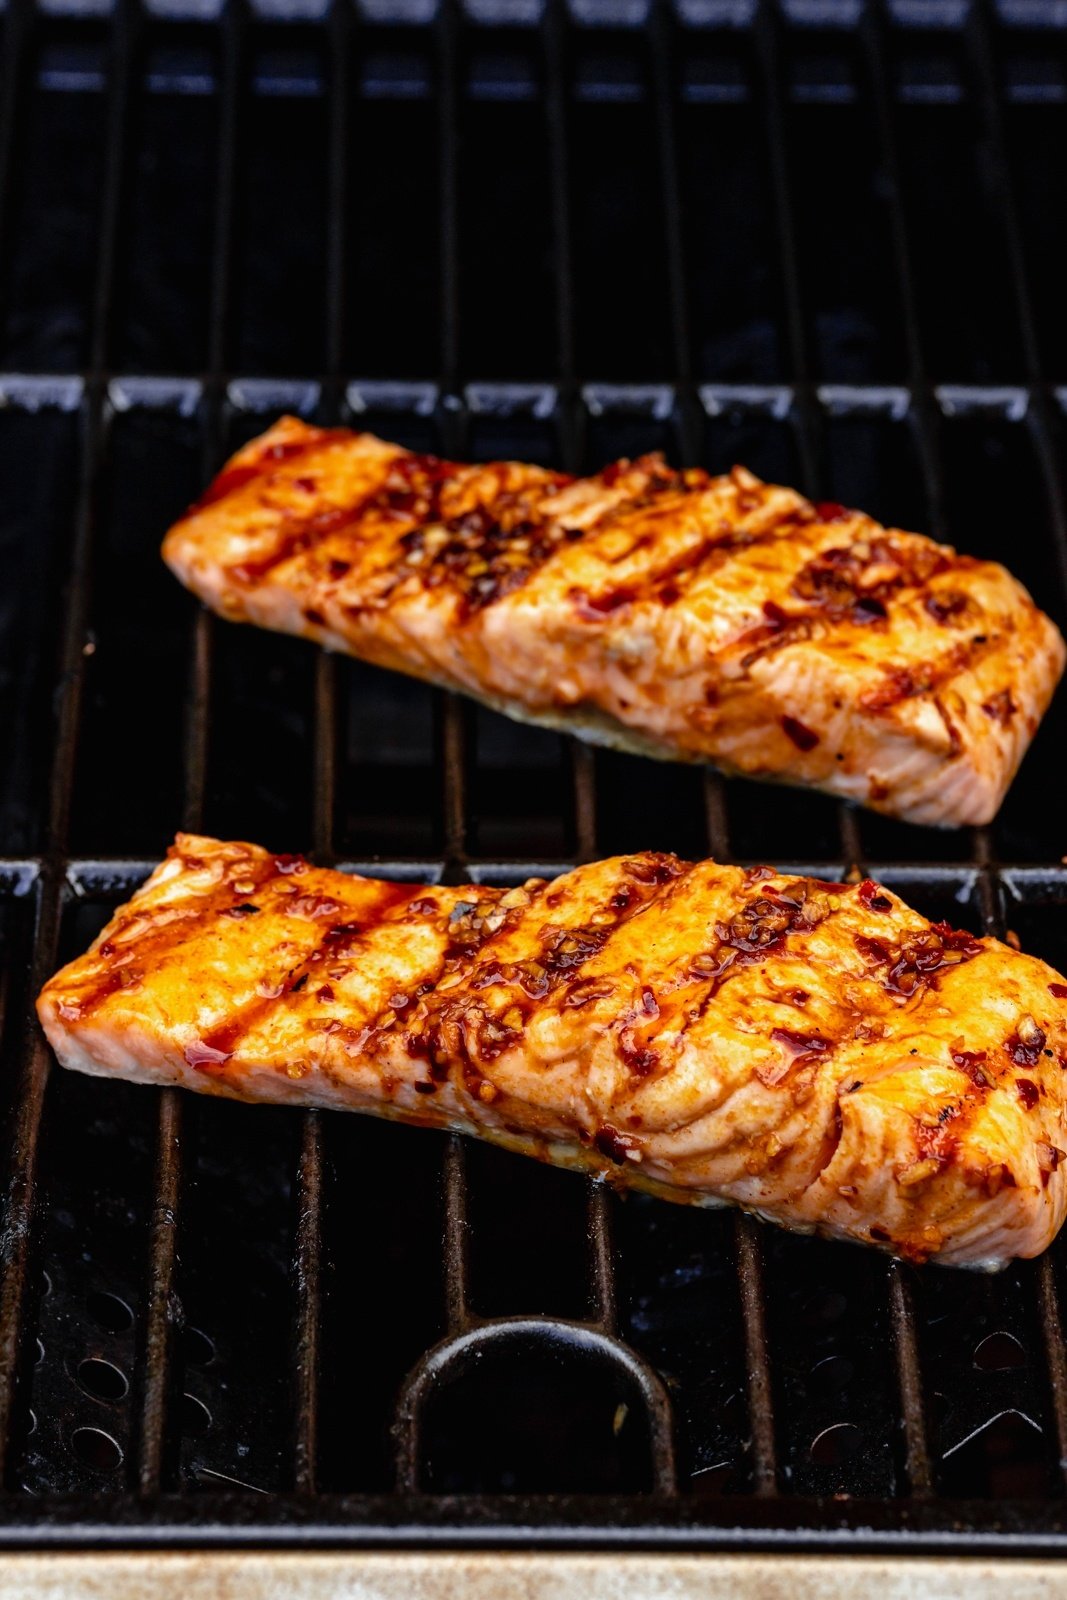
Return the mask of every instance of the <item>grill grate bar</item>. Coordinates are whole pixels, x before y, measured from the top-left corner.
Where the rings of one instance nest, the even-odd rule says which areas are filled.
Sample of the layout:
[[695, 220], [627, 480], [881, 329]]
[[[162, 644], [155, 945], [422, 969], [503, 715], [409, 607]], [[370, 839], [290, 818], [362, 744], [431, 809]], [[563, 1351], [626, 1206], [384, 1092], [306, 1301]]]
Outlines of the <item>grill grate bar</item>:
[[[983, 5], [974, 6], [967, 35], [978, 92], [980, 112], [991, 153], [992, 178], [1007, 248], [1027, 376], [1037, 386], [1029, 420], [1045, 485], [1061, 576], [1067, 589], [1067, 513], [1049, 417], [1047, 396], [1039, 384], [1041, 367], [1035, 315], [1029, 285], [1022, 234], [1010, 174], [988, 18]], [[1046, 1253], [1036, 1272], [1036, 1290], [1052, 1410], [1056, 1428], [1060, 1474], [1067, 1484], [1067, 1369], [1054, 1267], [1050, 1253]], [[1000, 899], [993, 883], [984, 893], [993, 898], [993, 932], [1004, 933]], [[985, 851], [987, 869], [994, 874], [990, 844]]]
[[903, 1264], [893, 1261], [888, 1270], [890, 1317], [904, 1429], [907, 1480], [912, 1495], [919, 1498], [929, 1497], [933, 1486], [914, 1304], [910, 1280]]
[[559, 380], [559, 419], [561, 464], [566, 471], [574, 473], [581, 471], [584, 409], [580, 403], [575, 371], [575, 290], [569, 185], [568, 124], [566, 85], [564, 0], [548, 0], [541, 29], [546, 78], [544, 100], [549, 158], [553, 248], [555, 253], [557, 365]]
[[[167, 1421], [174, 1380], [173, 1335], [181, 1314], [177, 1285], [177, 1254], [182, 1186], [181, 1137], [185, 1111], [178, 1089], [159, 1091], [156, 1155], [156, 1192], [149, 1237], [149, 1274], [145, 1309], [137, 1483], [143, 1496], [155, 1495], [164, 1485], [169, 1464], [167, 1456]], [[210, 304], [209, 367], [212, 375], [222, 372], [227, 351], [226, 334], [233, 247], [242, 15], [239, 0], [228, 0], [223, 20], [222, 91]], [[193, 832], [203, 826], [207, 787], [214, 627], [209, 613], [200, 610], [193, 624], [186, 722], [183, 824]], [[215, 376], [204, 385], [204, 478], [214, 472], [224, 451], [226, 401], [224, 384]]]
[[652, 68], [655, 116], [661, 183], [671, 329], [672, 363], [675, 378], [676, 431], [684, 467], [701, 459], [699, 404], [691, 379], [691, 331], [686, 278], [675, 104], [675, 75], [672, 45], [672, 22], [664, 4], [656, 4], [651, 32]]
[[764, 1287], [762, 1246], [757, 1222], [745, 1213], [737, 1212], [734, 1219], [734, 1237], [739, 1279], [750, 1414], [752, 1477], [754, 1492], [761, 1497], [777, 1494], [777, 1457], [771, 1377], [766, 1322], [766, 1300]]
[[[295, 1300], [293, 1391], [294, 1429], [294, 1486], [299, 1493], [312, 1494], [317, 1491], [320, 1345], [322, 1318], [324, 1235], [323, 1169], [325, 1132], [319, 1111], [309, 1110], [302, 1117], [301, 1146], [296, 1175], [296, 1218], [292, 1271]], [[332, 380], [325, 386], [331, 408], [339, 409], [344, 393], [343, 366], [345, 329], [347, 154], [349, 102], [349, 11], [336, 0], [329, 17], [331, 73], [326, 259], [326, 361]], [[318, 863], [332, 866], [336, 860], [335, 833], [337, 806], [339, 686], [338, 662], [334, 655], [320, 651], [316, 662], [314, 719], [313, 852]]]
[[34, 14], [31, 0], [15, 0], [7, 9], [4, 21], [4, 52], [3, 75], [0, 103], [0, 240], [6, 243], [8, 218], [12, 196], [12, 175], [16, 130], [21, 96], [28, 79], [27, 58]]
[[935, 392], [929, 385], [918, 308], [918, 300], [912, 246], [905, 206], [891, 92], [885, 63], [889, 48], [887, 30], [881, 4], [868, 6], [861, 34], [870, 86], [879, 163], [886, 186], [896, 271], [895, 278], [902, 311], [909, 377], [909, 420], [911, 436], [922, 475], [932, 535], [942, 541], [946, 536], [944, 476], [938, 448], [940, 412]]
[[1059, 451], [1054, 438], [1049, 393], [1041, 381], [1041, 355], [1022, 234], [1009, 165], [997, 84], [995, 60], [986, 12], [980, 3], [973, 8], [968, 33], [982, 119], [991, 153], [991, 170], [1010, 266], [1029, 392], [1027, 414], [1045, 486], [1061, 581], [1067, 591], [1067, 512]]
[[[0, 1263], [0, 1483], [7, 1471], [23, 1346], [23, 1318], [30, 1269], [38, 1154], [51, 1056], [36, 1024], [32, 998], [55, 966], [66, 887], [64, 861], [69, 833], [71, 796], [81, 717], [84, 676], [84, 645], [90, 605], [91, 558], [102, 467], [106, 457], [110, 417], [104, 383], [97, 373], [88, 386], [82, 415], [76, 515], [62, 610], [54, 753], [50, 775], [46, 841], [37, 893], [25, 1038], [20, 1057], [25, 1063], [17, 1090], [4, 1209], [4, 1227]], [[120, 17], [113, 31], [108, 87], [105, 176], [102, 196], [93, 300], [92, 354], [100, 363], [105, 359], [115, 263], [130, 78], [130, 36]], [[17, 109], [13, 99], [5, 109], [0, 152], [6, 162], [4, 204], [8, 205]], [[16, 18], [16, 48], [22, 27]]]
[[299, 1493], [314, 1493], [317, 1486], [317, 1451], [319, 1352], [322, 1287], [322, 1207], [323, 1139], [320, 1112], [312, 1110], [304, 1113], [302, 1120], [302, 1142], [297, 1174], [297, 1221], [295, 1233], [293, 1278], [296, 1301], [294, 1356], [294, 1487]]

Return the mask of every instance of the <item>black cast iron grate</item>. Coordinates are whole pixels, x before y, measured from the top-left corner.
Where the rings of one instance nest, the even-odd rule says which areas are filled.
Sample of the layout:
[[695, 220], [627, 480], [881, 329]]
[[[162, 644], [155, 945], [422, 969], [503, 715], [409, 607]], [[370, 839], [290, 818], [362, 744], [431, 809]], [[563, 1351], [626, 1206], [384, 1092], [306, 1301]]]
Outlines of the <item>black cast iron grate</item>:
[[284, 408], [461, 456], [513, 454], [579, 468], [650, 447], [722, 469], [733, 461], [1009, 561], [1059, 621], [1067, 621], [1063, 327], [1067, 39], [1053, 6], [692, 0], [661, 4], [364, 0], [358, 9], [221, 4], [41, 8], [7, 0], [0, 109], [0, 703], [0, 931], [5, 1190], [0, 1297], [0, 1542], [339, 1542], [1060, 1549], [1066, 1534], [1067, 1383], [1061, 1327], [1064, 1250], [990, 1280], [899, 1267], [865, 1252], [774, 1234], [741, 1217], [615, 1198], [574, 1178], [453, 1139], [350, 1119], [206, 1103], [54, 1073], [28, 1007], [40, 982], [138, 882], [178, 825], [237, 835], [382, 875], [513, 880], [606, 852], [649, 847], [881, 876], [931, 914], [998, 931], [1067, 966], [1060, 701], [995, 826], [966, 836], [919, 831], [806, 797], [589, 751], [284, 639], [215, 625], [160, 569], [157, 538], [228, 450]]

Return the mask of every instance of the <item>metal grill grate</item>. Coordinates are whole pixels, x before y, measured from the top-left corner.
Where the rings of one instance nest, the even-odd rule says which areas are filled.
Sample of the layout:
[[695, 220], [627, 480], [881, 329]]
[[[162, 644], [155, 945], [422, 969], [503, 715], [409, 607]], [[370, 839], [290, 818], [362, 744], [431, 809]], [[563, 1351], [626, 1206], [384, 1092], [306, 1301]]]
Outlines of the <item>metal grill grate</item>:
[[510, 881], [617, 850], [652, 847], [845, 874], [862, 865], [927, 911], [1019, 938], [1063, 968], [1067, 885], [1056, 763], [1065, 713], [1055, 709], [998, 822], [968, 837], [925, 833], [831, 804], [579, 748], [287, 640], [215, 626], [158, 568], [157, 536], [226, 452], [283, 408], [464, 457], [514, 454], [577, 469], [660, 444], [678, 460], [752, 468], [1007, 560], [1063, 625], [1067, 615], [1062, 288], [1048, 261], [1062, 261], [1067, 34], [1027, 31], [1034, 7], [678, 0], [676, 5], [339, 4], [283, 23], [272, 6], [41, 9], [8, 0], [0, 113], [0, 469], [9, 591], [0, 601], [2, 1050], [6, 1166], [0, 1297], [0, 1540], [341, 1541], [1060, 1548], [1066, 1531], [1067, 1384], [1060, 1316], [1062, 1250], [989, 1281], [928, 1271], [606, 1191], [460, 1141], [347, 1119], [230, 1107], [53, 1074], [29, 1007], [39, 984], [140, 880], [176, 825], [259, 839], [342, 867], [414, 879]]

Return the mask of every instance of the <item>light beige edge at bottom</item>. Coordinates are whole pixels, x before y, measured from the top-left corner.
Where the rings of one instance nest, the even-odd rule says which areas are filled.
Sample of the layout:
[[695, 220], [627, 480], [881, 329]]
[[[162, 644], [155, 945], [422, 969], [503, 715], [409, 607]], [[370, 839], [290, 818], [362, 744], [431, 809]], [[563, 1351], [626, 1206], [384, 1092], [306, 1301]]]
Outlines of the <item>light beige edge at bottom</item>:
[[1067, 1595], [1067, 1563], [1034, 1560], [825, 1556], [469, 1553], [412, 1554], [291, 1552], [145, 1552], [0, 1555], [0, 1600], [144, 1600], [377, 1600], [566, 1600], [867, 1600], [988, 1600], [1043, 1600]]

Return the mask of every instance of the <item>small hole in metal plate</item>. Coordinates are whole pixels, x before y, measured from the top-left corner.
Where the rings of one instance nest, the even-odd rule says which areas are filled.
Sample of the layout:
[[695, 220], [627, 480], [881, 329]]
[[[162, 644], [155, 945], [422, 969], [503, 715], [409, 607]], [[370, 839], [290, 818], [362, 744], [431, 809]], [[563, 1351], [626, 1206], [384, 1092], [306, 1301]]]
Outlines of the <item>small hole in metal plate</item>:
[[838, 1466], [851, 1459], [858, 1451], [862, 1442], [861, 1430], [851, 1423], [840, 1423], [823, 1430], [813, 1441], [809, 1452], [812, 1463], [819, 1466]]
[[201, 1366], [209, 1364], [215, 1357], [215, 1347], [210, 1337], [200, 1330], [191, 1326], [185, 1328], [183, 1334], [183, 1353], [187, 1364]]
[[108, 1361], [95, 1358], [90, 1358], [81, 1362], [78, 1368], [78, 1378], [82, 1388], [95, 1397], [107, 1401], [116, 1401], [121, 1399], [127, 1394], [129, 1386], [126, 1377], [120, 1369]]
[[852, 1379], [854, 1372], [854, 1363], [846, 1357], [834, 1355], [826, 1358], [818, 1363], [812, 1370], [808, 1386], [812, 1391], [823, 1394], [835, 1393], [845, 1388]]
[[185, 1435], [197, 1436], [206, 1432], [211, 1425], [212, 1419], [210, 1411], [203, 1403], [190, 1394], [184, 1394], [182, 1401], [182, 1428]]
[[974, 1352], [974, 1365], [982, 1371], [996, 1371], [1025, 1366], [1026, 1354], [1019, 1340], [1005, 1331], [995, 1331], [981, 1340]]
[[98, 1471], [105, 1472], [113, 1470], [120, 1465], [123, 1459], [122, 1449], [113, 1437], [101, 1430], [89, 1427], [83, 1427], [75, 1430], [71, 1438], [71, 1444], [77, 1456], [82, 1462]]
[[43, 1361], [45, 1357], [45, 1347], [41, 1339], [37, 1338], [35, 1344], [35, 1366], [39, 1366]]
[[95, 1323], [105, 1331], [115, 1333], [126, 1331], [133, 1323], [133, 1312], [127, 1304], [116, 1295], [102, 1291], [93, 1291], [88, 1295], [86, 1303], [89, 1314]]

